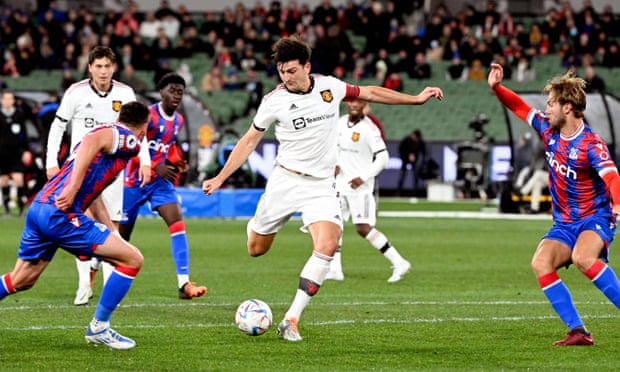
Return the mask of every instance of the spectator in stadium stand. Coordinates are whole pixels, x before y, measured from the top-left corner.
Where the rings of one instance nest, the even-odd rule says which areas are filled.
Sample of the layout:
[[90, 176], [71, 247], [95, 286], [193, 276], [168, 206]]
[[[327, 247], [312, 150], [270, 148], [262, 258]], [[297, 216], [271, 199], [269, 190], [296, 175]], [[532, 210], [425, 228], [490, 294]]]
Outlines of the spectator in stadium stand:
[[425, 53], [417, 52], [414, 58], [414, 64], [408, 72], [410, 78], [415, 79], [421, 80], [430, 78], [432, 74], [431, 66], [426, 60]]
[[326, 28], [336, 23], [338, 19], [337, 9], [332, 5], [330, 0], [322, 0], [320, 4], [316, 7], [313, 13], [313, 24], [321, 24]]
[[215, 12], [211, 11], [208, 11], [204, 13], [202, 22], [199, 30], [201, 35], [205, 36], [212, 32], [218, 33], [220, 30], [218, 23], [217, 16]]
[[463, 81], [467, 80], [468, 76], [468, 71], [467, 67], [459, 57], [454, 57], [451, 62], [450, 66], [446, 70], [446, 80]]
[[617, 40], [612, 40], [608, 45], [603, 56], [602, 65], [609, 68], [620, 67], [620, 46]]
[[363, 11], [363, 16], [362, 18], [364, 34], [366, 37], [366, 42], [364, 52], [366, 54], [375, 54], [382, 48], [386, 47], [388, 38], [391, 19], [390, 15], [384, 11], [382, 3], [378, 2], [373, 2], [371, 6]]
[[157, 19], [154, 12], [150, 11], [151, 12], [146, 12], [145, 19], [140, 23], [138, 33], [145, 39], [156, 39], [158, 31], [161, 26], [161, 20]]
[[593, 66], [589, 65], [584, 67], [584, 79], [586, 83], [585, 89], [586, 93], [604, 93], [606, 90], [606, 84], [604, 80], [599, 76], [597, 74]]

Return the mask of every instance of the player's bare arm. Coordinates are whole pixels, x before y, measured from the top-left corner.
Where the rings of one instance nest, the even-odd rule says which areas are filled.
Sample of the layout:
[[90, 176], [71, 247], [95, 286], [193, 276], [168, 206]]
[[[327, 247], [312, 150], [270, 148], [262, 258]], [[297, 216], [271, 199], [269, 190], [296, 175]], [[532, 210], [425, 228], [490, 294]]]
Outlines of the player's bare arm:
[[264, 132], [258, 130], [252, 125], [248, 131], [238, 141], [221, 171], [213, 178], [204, 181], [203, 184], [202, 189], [205, 194], [210, 195], [215, 191], [220, 188], [224, 181], [240, 167], [245, 162], [264, 136]]
[[75, 156], [74, 165], [69, 182], [63, 189], [56, 201], [56, 206], [62, 210], [67, 210], [73, 203], [75, 197], [82, 183], [88, 168], [99, 151], [103, 150], [105, 151], [111, 148], [113, 141], [113, 128], [99, 131], [90, 135], [85, 136]]
[[427, 87], [421, 92], [415, 96], [410, 95], [386, 88], [378, 86], [360, 86], [360, 93], [359, 98], [371, 102], [387, 104], [419, 105], [426, 103], [430, 99], [434, 97], [439, 100], [443, 99], [443, 93], [441, 89], [437, 87]]

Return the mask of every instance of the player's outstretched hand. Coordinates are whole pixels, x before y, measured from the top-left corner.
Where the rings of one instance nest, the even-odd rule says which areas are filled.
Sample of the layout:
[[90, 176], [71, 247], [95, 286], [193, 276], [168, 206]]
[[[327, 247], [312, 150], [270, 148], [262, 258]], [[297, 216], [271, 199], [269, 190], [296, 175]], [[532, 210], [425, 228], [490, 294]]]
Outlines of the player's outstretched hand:
[[491, 70], [488, 76], [488, 84], [491, 89], [493, 89], [498, 85], [500, 84], [503, 79], [503, 69], [501, 65], [496, 63], [492, 63], [491, 66]]
[[443, 100], [443, 92], [440, 88], [436, 87], [426, 87], [418, 96], [422, 98], [422, 103], [423, 103], [427, 102], [430, 98], [434, 97], [439, 100]]
[[216, 177], [203, 181], [202, 190], [206, 195], [211, 195], [212, 193], [220, 188], [223, 182], [221, 181]]

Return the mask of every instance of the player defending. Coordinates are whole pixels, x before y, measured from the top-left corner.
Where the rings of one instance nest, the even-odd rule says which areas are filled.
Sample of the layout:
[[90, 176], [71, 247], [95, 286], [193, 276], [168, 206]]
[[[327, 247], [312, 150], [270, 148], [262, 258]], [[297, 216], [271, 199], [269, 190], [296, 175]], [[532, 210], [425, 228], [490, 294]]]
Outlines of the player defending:
[[[145, 135], [149, 112], [147, 107], [136, 101], [121, 106], [118, 125], [101, 126], [86, 135], [60, 169], [44, 186], [37, 195], [28, 211], [15, 266], [12, 271], [0, 276], [0, 300], [11, 294], [31, 288], [53, 258], [59, 246], [75, 256], [99, 257], [112, 264], [114, 268], [104, 286], [93, 319], [87, 329], [85, 337], [88, 343], [101, 344], [113, 349], [129, 349], [135, 346], [134, 341], [117, 333], [109, 327], [111, 315], [130, 288], [143, 263], [143, 257], [137, 248], [122, 239], [116, 230], [99, 196], [106, 186], [113, 182], [131, 158], [139, 154], [141, 138]], [[88, 207], [94, 219], [84, 214]]]
[[[374, 194], [375, 177], [383, 170], [389, 158], [387, 148], [380, 131], [374, 122], [364, 114], [368, 104], [359, 98], [347, 103], [348, 114], [341, 117], [338, 123], [338, 164], [336, 168], [336, 187], [339, 194], [343, 217], [343, 221], [347, 221], [351, 218], [359, 235], [365, 239], [391, 262], [394, 271], [387, 282], [392, 283], [400, 281], [410, 270], [411, 264], [401, 256], [391, 244], [383, 233], [375, 228], [376, 218], [376, 202]], [[341, 258], [342, 235], [328, 273], [326, 279], [343, 280], [344, 276], [342, 269]]]
[[[111, 48], [103, 46], [96, 46], [90, 51], [88, 65], [89, 79], [85, 79], [70, 86], [65, 93], [49, 132], [47, 147], [46, 165], [48, 180], [59, 171], [57, 159], [61, 141], [68, 123], [71, 122], [71, 149], [91, 130], [102, 125], [111, 124], [116, 122], [122, 104], [137, 100], [134, 91], [128, 86], [111, 79], [116, 69], [116, 56]], [[78, 274], [78, 287], [74, 301], [74, 305], [87, 305], [89, 300], [93, 295], [92, 287], [95, 273], [99, 266], [99, 260], [84, 260], [76, 258]], [[122, 199], [123, 186], [122, 173], [111, 186], [103, 192], [102, 197], [111, 219], [117, 227], [122, 215]], [[104, 281], [108, 276], [112, 267], [104, 263], [103, 267]], [[143, 158], [143, 162], [148, 165], [148, 159]], [[91, 277], [91, 263], [93, 269]]]
[[125, 218], [120, 222], [119, 231], [122, 237], [129, 241], [140, 207], [148, 201], [152, 209], [156, 211], [165, 221], [169, 229], [171, 240], [171, 252], [176, 268], [179, 292], [179, 298], [186, 299], [203, 296], [207, 292], [207, 288], [189, 281], [189, 247], [186, 235], [185, 228], [178, 196], [174, 187], [173, 183], [179, 171], [186, 172], [188, 167], [187, 163], [181, 158], [174, 159], [173, 164], [166, 165], [166, 157], [171, 154], [176, 154], [176, 145], [177, 135], [183, 126], [184, 122], [183, 116], [176, 111], [182, 100], [185, 88], [185, 80], [179, 75], [175, 73], [170, 73], [163, 76], [158, 84], [161, 101], [150, 106], [150, 117], [146, 136], [149, 147], [152, 170], [148, 168], [142, 173], [151, 173], [150, 182], [142, 187], [139, 159], [133, 159], [127, 166], [124, 187], [123, 214]]
[[254, 217], [248, 222], [248, 251], [251, 256], [261, 256], [269, 250], [278, 231], [294, 213], [301, 212], [303, 227], [309, 231], [313, 244], [313, 253], [301, 271], [298, 288], [294, 300], [278, 327], [279, 334], [287, 341], [298, 341], [302, 340], [297, 327], [302, 312], [319, 289], [325, 278], [342, 232], [342, 220], [339, 201], [334, 185], [334, 173], [337, 157], [337, 125], [340, 102], [353, 100], [358, 97], [368, 101], [390, 104], [421, 105], [433, 97], [442, 100], [443, 94], [440, 88], [426, 87], [417, 97], [376, 86], [353, 86], [331, 76], [310, 75], [310, 46], [296, 37], [285, 37], [275, 43], [273, 55], [282, 83], [265, 96], [248, 130], [235, 146], [222, 170], [213, 178], [203, 182], [203, 190], [208, 196], [220, 188], [225, 180], [244, 163], [260, 141], [269, 127], [275, 122], [275, 135], [279, 142], [276, 166], [267, 183], [265, 192], [260, 200]]
[[620, 214], [620, 177], [606, 145], [583, 120], [586, 106], [585, 82], [580, 78], [567, 74], [549, 81], [543, 89], [548, 96], [544, 113], [533, 109], [512, 91], [501, 85], [503, 78], [503, 68], [498, 64], [492, 64], [488, 83], [500, 102], [525, 121], [538, 133], [544, 145], [549, 172], [549, 187], [552, 198], [553, 225], [539, 243], [531, 264], [540, 286], [561, 320], [570, 328], [566, 339], [552, 343], [556, 346], [594, 345], [592, 334], [587, 330], [574, 305], [570, 292], [557, 273], [558, 269], [573, 264], [615, 305], [620, 308], [620, 284], [614, 271], [607, 264], [610, 244], [614, 238], [616, 227], [616, 214]]

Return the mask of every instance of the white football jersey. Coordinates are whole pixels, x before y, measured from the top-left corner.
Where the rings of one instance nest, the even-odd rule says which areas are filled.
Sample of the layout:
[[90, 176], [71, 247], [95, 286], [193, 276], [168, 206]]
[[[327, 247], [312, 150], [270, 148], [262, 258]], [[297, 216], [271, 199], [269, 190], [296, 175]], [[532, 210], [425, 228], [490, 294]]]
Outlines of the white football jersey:
[[[374, 175], [369, 175], [375, 154], [382, 151], [386, 151], [386, 145], [382, 138], [380, 131], [374, 123], [366, 116], [356, 123], [349, 122], [349, 115], [345, 115], [340, 118], [338, 125], [338, 164], [340, 171], [336, 178], [337, 186], [337, 190], [343, 194], [349, 194], [371, 192], [374, 190]], [[366, 181], [356, 189], [351, 188], [349, 182], [356, 177], [360, 177]]]
[[275, 122], [275, 136], [279, 143], [279, 147], [276, 162], [283, 167], [319, 178], [333, 177], [337, 158], [337, 127], [340, 104], [343, 99], [354, 98], [359, 94], [359, 89], [331, 76], [311, 75], [312, 85], [308, 93], [291, 93], [281, 84], [265, 96], [255, 115], [253, 123], [255, 127], [261, 130], [266, 130]]
[[64, 95], [56, 114], [60, 119], [71, 123], [71, 149], [84, 137], [86, 133], [99, 126], [117, 122], [119, 112], [122, 105], [128, 102], [136, 101], [136, 97], [132, 88], [112, 79], [111, 90], [104, 94], [99, 94], [91, 84], [90, 79], [85, 79], [70, 86]]

